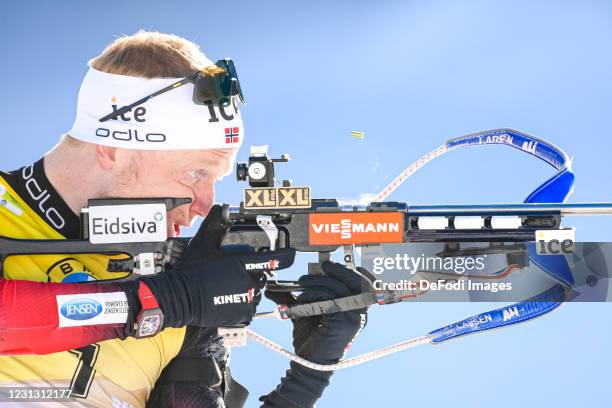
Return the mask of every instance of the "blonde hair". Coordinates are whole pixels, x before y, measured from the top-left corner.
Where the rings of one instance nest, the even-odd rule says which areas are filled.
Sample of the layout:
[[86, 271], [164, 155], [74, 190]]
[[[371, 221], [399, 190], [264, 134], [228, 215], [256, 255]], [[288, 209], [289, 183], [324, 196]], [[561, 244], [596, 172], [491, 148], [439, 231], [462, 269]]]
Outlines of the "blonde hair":
[[[214, 66], [207, 69], [212, 63], [200, 49], [198, 45], [184, 38], [175, 35], [141, 30], [132, 35], [120, 37], [108, 45], [100, 54], [89, 61], [89, 65], [96, 70], [114, 74], [150, 78], [169, 78], [184, 77], [198, 70], [206, 71], [211, 70], [216, 71]], [[74, 146], [84, 143], [65, 134], [60, 141]]]
[[156, 32], [141, 31], [129, 36], [119, 37], [105, 48], [101, 54], [89, 61], [89, 65], [96, 70], [114, 74], [152, 78], [162, 78], [183, 77], [212, 64], [209, 60], [195, 43], [175, 35]]

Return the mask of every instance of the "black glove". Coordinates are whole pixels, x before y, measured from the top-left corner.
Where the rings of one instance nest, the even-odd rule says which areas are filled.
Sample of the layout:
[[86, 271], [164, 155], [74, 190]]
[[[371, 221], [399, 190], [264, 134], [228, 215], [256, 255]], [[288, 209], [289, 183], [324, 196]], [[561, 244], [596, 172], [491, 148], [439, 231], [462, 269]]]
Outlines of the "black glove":
[[255, 309], [260, 297], [260, 289], [264, 287], [266, 280], [265, 272], [280, 270], [290, 267], [294, 261], [295, 251], [291, 249], [256, 253], [229, 253], [220, 250], [221, 241], [228, 227], [222, 223], [221, 206], [214, 205], [198, 231], [185, 250], [176, 269], [165, 273], [139, 278], [150, 288], [164, 315], [165, 322], [164, 327], [182, 327], [188, 325], [203, 327], [215, 327], [250, 323], [255, 313]]
[[[351, 343], [364, 327], [367, 321], [367, 308], [351, 311], [294, 319], [293, 344], [297, 355], [311, 361], [322, 364], [336, 364], [344, 355]], [[261, 398], [263, 408], [309, 408], [313, 406], [329, 383], [332, 372], [313, 370], [292, 361], [291, 366], [275, 391]], [[294, 303], [302, 304], [333, 299], [358, 294], [371, 287], [368, 280], [363, 276], [337, 263], [327, 262], [321, 265], [326, 275], [311, 275], [303, 276], [298, 280], [304, 290]], [[267, 296], [280, 303], [291, 304], [291, 299], [266, 292]]]

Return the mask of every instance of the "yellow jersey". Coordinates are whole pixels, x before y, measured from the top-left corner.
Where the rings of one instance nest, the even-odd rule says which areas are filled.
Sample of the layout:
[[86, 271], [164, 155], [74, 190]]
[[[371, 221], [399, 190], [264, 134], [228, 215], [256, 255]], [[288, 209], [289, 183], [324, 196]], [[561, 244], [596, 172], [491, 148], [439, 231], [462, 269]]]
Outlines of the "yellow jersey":
[[[48, 407], [61, 406], [112, 407], [128, 408], [145, 406], [146, 400], [162, 370], [180, 350], [185, 338], [185, 329], [168, 328], [153, 337], [144, 339], [107, 340], [75, 350], [42, 355], [0, 355], [0, 387], [46, 387], [69, 388], [75, 398], [69, 402], [33, 402], [20, 405]], [[14, 172], [0, 172], [0, 236], [27, 239], [50, 239], [79, 238], [79, 220], [57, 193], [45, 175], [42, 159], [32, 165], [24, 167]], [[128, 273], [107, 272], [108, 256], [104, 255], [38, 255], [34, 256], [15, 256], [7, 258], [4, 264], [4, 279], [43, 282], [78, 282], [124, 278]], [[36, 305], [23, 305], [17, 307], [36, 307]]]

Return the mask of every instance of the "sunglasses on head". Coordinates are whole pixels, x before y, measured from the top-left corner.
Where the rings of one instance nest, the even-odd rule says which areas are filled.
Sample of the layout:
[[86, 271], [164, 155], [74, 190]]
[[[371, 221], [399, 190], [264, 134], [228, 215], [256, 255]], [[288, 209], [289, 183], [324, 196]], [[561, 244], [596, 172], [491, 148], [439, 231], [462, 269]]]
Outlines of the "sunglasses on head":
[[157, 96], [189, 83], [194, 83], [193, 102], [200, 105], [219, 105], [226, 106], [231, 103], [232, 97], [236, 96], [242, 103], [246, 103], [244, 98], [233, 59], [227, 58], [215, 62], [216, 64], [195, 72], [180, 80], [138, 100], [130, 104], [120, 108], [99, 119], [100, 123], [108, 120], [116, 118], [121, 115]]

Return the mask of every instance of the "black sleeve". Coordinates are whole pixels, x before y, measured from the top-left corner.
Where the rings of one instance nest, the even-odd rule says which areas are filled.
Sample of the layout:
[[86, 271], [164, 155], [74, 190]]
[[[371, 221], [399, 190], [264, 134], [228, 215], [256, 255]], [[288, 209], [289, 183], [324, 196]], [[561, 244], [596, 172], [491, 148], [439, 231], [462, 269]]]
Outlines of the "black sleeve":
[[228, 357], [228, 352], [217, 333], [216, 328], [202, 328], [187, 326], [184, 343], [177, 356], [165, 367], [147, 401], [146, 408], [174, 407], [189, 408], [226, 408], [223, 398], [224, 390], [223, 372], [225, 371]]

